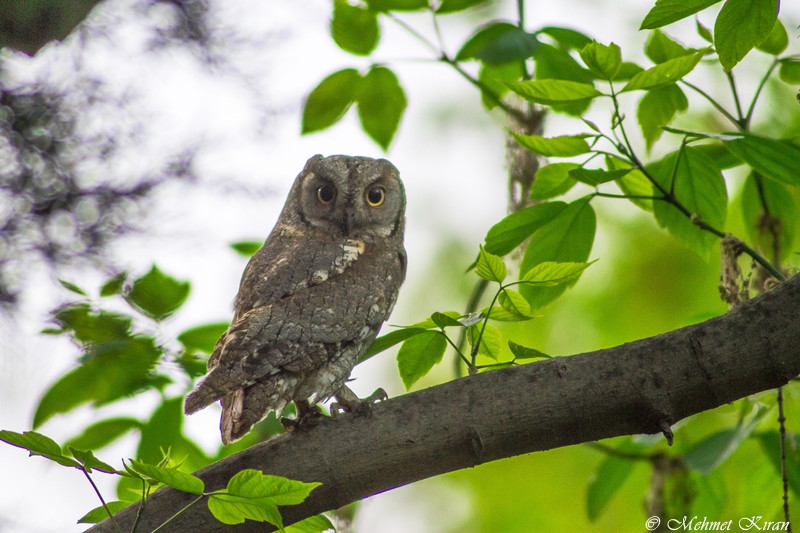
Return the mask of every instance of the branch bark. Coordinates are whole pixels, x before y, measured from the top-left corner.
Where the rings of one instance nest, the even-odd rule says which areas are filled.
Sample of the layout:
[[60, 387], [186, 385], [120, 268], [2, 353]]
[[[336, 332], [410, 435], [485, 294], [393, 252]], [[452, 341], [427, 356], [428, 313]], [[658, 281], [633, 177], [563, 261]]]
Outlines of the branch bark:
[[[210, 490], [222, 489], [233, 475], [246, 467], [309, 482], [323, 482], [303, 504], [280, 509], [287, 524], [414, 481], [506, 457], [623, 435], [658, 432], [684, 418], [758, 392], [778, 388], [800, 373], [800, 276], [796, 276], [766, 294], [744, 304], [725, 315], [692, 326], [609, 349], [524, 365], [467, 377], [376, 404], [372, 417], [343, 416], [337, 420], [326, 419], [314, 429], [283, 434], [196, 472]], [[272, 530], [267, 524], [249, 522], [232, 528], [215, 520], [205, 505], [196, 505], [165, 529], [172, 533], [261, 532]], [[151, 496], [137, 531], [148, 533], [195, 497], [166, 487]], [[132, 506], [115, 515], [122, 529], [129, 531], [137, 508]], [[93, 533], [113, 531], [108, 520], [88, 530]]]

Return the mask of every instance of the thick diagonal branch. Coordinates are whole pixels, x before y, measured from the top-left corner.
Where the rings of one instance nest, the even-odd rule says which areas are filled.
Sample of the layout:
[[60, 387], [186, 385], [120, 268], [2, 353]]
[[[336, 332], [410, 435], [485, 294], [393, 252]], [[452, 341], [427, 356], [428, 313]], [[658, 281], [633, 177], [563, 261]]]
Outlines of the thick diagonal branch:
[[[660, 432], [663, 425], [758, 392], [779, 387], [800, 373], [800, 275], [764, 295], [749, 301], [725, 315], [702, 323], [609, 349], [520, 366], [467, 377], [377, 404], [371, 418], [347, 416], [325, 421], [315, 429], [286, 433], [198, 471], [208, 490], [222, 489], [233, 475], [243, 469], [253, 468], [295, 479], [323, 482], [302, 505], [282, 508], [286, 524], [378, 493], [432, 476], [515, 455], [623, 435]], [[232, 528], [215, 521], [205, 505], [197, 505], [171, 524], [168, 531], [178, 533], [242, 532], [269, 531], [264, 524], [249, 522]], [[150, 532], [195, 496], [164, 488], [150, 497], [138, 531]], [[134, 505], [115, 515], [123, 530], [129, 530], [136, 510]], [[113, 531], [109, 520], [89, 530], [94, 533]]]

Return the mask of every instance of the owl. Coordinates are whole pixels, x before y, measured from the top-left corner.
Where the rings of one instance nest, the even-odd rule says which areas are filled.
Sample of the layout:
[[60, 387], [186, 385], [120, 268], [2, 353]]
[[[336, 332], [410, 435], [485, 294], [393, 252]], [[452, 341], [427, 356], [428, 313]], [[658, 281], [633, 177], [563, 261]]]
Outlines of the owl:
[[381, 388], [362, 401], [346, 385], [350, 372], [391, 313], [406, 272], [406, 253], [403, 245], [405, 218], [405, 192], [397, 170], [388, 160], [339, 155], [324, 157], [317, 155], [309, 159], [293, 185], [274, 229], [245, 269], [235, 301], [233, 322], [217, 343], [208, 362], [208, 373], [185, 399], [185, 414], [191, 414], [219, 400], [222, 405], [220, 428], [223, 443], [228, 444], [247, 434], [252, 426], [274, 410], [279, 414], [289, 402], [294, 402], [298, 413], [292, 425], [300, 425], [321, 415], [315, 405], [335, 397], [331, 412], [368, 410], [372, 402], [386, 397]]

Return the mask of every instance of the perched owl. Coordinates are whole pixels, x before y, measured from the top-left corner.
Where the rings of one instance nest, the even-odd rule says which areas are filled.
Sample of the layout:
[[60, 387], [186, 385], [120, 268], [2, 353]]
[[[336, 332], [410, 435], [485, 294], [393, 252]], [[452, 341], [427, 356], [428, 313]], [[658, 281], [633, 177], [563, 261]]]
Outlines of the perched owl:
[[241, 281], [231, 326], [217, 343], [208, 363], [208, 373], [185, 400], [185, 412], [189, 415], [221, 399], [223, 410], [220, 427], [223, 443], [228, 444], [247, 434], [252, 426], [274, 410], [279, 414], [291, 400], [297, 405], [296, 424], [319, 414], [315, 405], [334, 396], [338, 403], [332, 409], [359, 410], [385, 395], [381, 389], [362, 401], [345, 385], [354, 364], [374, 340], [382, 324], [391, 313], [406, 272], [406, 254], [403, 244], [404, 230], [405, 192], [397, 170], [388, 160], [338, 155], [327, 157], [317, 155], [311, 158], [297, 177], [274, 229], [261, 249], [249, 261]]

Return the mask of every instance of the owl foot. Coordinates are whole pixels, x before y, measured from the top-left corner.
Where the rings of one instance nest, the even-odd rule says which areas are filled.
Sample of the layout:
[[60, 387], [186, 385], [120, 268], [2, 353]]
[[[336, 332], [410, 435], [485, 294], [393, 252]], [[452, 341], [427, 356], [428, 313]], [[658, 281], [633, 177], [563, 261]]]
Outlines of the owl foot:
[[337, 402], [333, 402], [330, 407], [331, 415], [334, 419], [342, 412], [350, 412], [367, 416], [371, 416], [372, 412], [372, 407], [376, 402], [388, 399], [388, 395], [382, 388], [378, 388], [369, 396], [360, 400], [355, 393], [344, 385], [336, 395]]
[[316, 404], [310, 405], [308, 401], [304, 400], [300, 400], [295, 402], [297, 413], [296, 417], [292, 419], [284, 417], [280, 418], [280, 423], [286, 431], [291, 431], [297, 429], [309, 429], [317, 426], [325, 417]]

